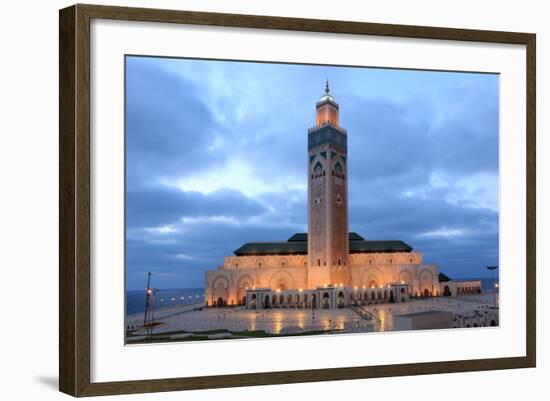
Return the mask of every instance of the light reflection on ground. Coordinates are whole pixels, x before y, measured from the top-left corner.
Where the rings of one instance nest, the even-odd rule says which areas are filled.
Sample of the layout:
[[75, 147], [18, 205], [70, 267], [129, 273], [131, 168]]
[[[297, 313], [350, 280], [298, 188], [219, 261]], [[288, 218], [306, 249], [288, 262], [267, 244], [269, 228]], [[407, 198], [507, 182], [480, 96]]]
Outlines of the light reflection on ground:
[[[289, 334], [312, 331], [341, 332], [353, 332], [390, 331], [394, 329], [393, 315], [433, 310], [446, 311], [466, 315], [473, 313], [481, 308], [493, 305], [493, 294], [487, 293], [460, 298], [447, 298], [443, 297], [411, 300], [405, 303], [384, 304], [363, 306], [362, 309], [372, 315], [374, 319], [366, 320], [351, 308], [333, 309], [284, 309], [248, 310], [243, 307], [233, 308], [205, 308], [201, 310], [193, 310], [189, 305], [162, 310], [158, 310], [155, 314], [156, 320], [164, 322], [162, 326], [155, 329], [156, 333], [182, 330], [186, 331], [201, 332], [212, 330], [225, 329], [231, 331], [248, 331], [263, 330], [268, 333], [279, 334]], [[127, 316], [127, 323], [143, 321], [143, 314]]]

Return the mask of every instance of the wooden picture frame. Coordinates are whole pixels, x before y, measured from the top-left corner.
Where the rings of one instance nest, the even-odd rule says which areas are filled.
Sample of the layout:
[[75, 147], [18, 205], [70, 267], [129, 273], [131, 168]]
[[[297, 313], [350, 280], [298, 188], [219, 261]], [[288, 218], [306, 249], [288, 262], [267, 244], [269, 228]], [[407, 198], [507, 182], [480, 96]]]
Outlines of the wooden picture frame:
[[[229, 14], [86, 5], [75, 5], [61, 10], [59, 20], [60, 35], [59, 106], [60, 142], [59, 189], [59, 222], [60, 226], [59, 249], [59, 292], [59, 390], [74, 396], [84, 396], [198, 389], [368, 378], [503, 369], [536, 367], [536, 275], [535, 271], [536, 229], [535, 122], [536, 118], [535, 97], [535, 57], [536, 39], [535, 34], [352, 22]], [[91, 345], [90, 322], [90, 209], [90, 120], [90, 20], [101, 19], [198, 25], [383, 36], [525, 45], [526, 49], [527, 93], [526, 143], [527, 147], [526, 238], [526, 357], [516, 357], [373, 366], [226, 375], [92, 383], [90, 379]]]

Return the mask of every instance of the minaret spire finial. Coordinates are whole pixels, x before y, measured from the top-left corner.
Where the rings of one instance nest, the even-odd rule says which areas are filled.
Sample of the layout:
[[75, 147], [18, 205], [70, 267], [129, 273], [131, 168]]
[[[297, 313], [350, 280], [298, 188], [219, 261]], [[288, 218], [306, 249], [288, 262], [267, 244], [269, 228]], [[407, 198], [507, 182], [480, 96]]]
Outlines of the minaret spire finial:
[[325, 90], [326, 94], [328, 94], [330, 90], [329, 87], [328, 77], [326, 80], [326, 85]]

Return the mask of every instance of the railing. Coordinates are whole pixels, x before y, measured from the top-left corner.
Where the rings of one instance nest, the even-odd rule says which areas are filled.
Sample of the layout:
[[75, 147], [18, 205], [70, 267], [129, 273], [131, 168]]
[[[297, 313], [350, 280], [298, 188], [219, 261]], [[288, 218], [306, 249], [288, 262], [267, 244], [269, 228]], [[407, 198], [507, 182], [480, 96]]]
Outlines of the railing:
[[347, 134], [347, 129], [337, 125], [330, 122], [324, 122], [326, 123], [319, 124], [313, 127], [311, 127], [308, 129], [308, 133], [310, 133], [325, 127], [328, 126], [330, 126], [334, 128], [344, 134]]
[[380, 320], [376, 315], [371, 312], [364, 309], [356, 305], [350, 305], [351, 309], [357, 314], [365, 320], [370, 321], [378, 321]]

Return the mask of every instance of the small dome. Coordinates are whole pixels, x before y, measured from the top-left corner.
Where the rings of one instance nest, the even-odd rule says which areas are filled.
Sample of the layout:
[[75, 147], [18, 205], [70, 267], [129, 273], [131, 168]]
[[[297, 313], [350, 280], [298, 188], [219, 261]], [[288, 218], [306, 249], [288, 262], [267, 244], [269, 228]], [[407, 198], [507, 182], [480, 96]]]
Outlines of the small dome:
[[319, 100], [319, 102], [323, 102], [327, 101], [334, 102], [334, 100], [333, 96], [327, 93], [328, 94], [323, 95]]
[[325, 94], [319, 99], [318, 103], [322, 103], [328, 101], [334, 103], [335, 103], [335, 101], [333, 97], [329, 92], [330, 92], [328, 80], [327, 78], [325, 90]]

